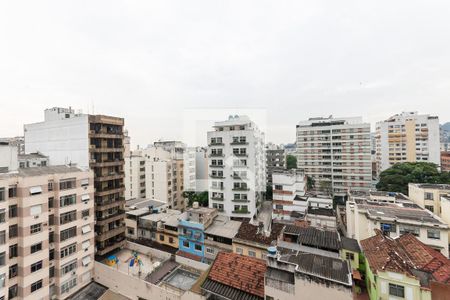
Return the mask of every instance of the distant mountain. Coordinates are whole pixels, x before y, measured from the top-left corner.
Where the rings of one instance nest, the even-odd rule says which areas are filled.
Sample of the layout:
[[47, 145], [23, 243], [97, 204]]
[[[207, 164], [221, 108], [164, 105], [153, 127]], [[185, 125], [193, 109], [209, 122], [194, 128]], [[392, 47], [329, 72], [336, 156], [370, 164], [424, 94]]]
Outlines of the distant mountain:
[[446, 131], [450, 132], [450, 122], [448, 122], [442, 125], [442, 129], [444, 129]]

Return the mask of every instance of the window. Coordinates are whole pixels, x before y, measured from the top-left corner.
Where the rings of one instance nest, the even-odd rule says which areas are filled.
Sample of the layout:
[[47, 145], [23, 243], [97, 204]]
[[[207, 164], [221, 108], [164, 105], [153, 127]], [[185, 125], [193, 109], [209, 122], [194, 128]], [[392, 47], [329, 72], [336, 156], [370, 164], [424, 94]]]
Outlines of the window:
[[283, 186], [281, 185], [275, 185], [275, 190], [283, 190]]
[[60, 181], [59, 187], [61, 191], [62, 190], [72, 189], [76, 187], [76, 182], [75, 178], [70, 178], [72, 179], [67, 179]]
[[436, 229], [428, 229], [427, 232], [427, 237], [431, 239], [440, 239], [440, 230]]
[[195, 244], [194, 248], [195, 248], [196, 251], [202, 251], [202, 246], [199, 244]]
[[164, 241], [164, 235], [160, 234], [159, 237], [160, 241]]
[[6, 211], [5, 209], [1, 209], [0, 212], [0, 223], [4, 223], [6, 220]]
[[49, 277], [51, 278], [55, 277], [55, 267], [53, 266], [49, 268]]
[[43, 263], [42, 261], [39, 261], [31, 265], [31, 273], [35, 272], [41, 269], [42, 269]]
[[5, 188], [0, 188], [0, 201], [4, 201], [6, 200], [5, 197], [6, 199], [5, 194]]
[[66, 224], [72, 222], [76, 220], [76, 210], [72, 210], [74, 211], [67, 212], [60, 215], [60, 223], [61, 225]]
[[283, 210], [283, 205], [276, 204], [275, 207], [275, 208], [279, 210]]
[[8, 190], [8, 196], [9, 198], [13, 198], [17, 197], [17, 186], [10, 186]]
[[405, 234], [410, 233], [416, 236], [419, 236], [420, 234], [420, 229], [416, 227], [412, 226], [402, 225], [400, 227], [400, 235], [401, 235]]
[[61, 274], [64, 275], [68, 273], [77, 268], [77, 261], [76, 259], [62, 266], [61, 270]]
[[51, 261], [55, 259], [55, 249], [50, 249], [49, 252], [49, 260]]
[[9, 246], [9, 258], [11, 259], [17, 257], [18, 257], [18, 244], [14, 244], [14, 245]]
[[49, 197], [48, 200], [48, 208], [50, 209], [54, 207], [54, 197]]
[[8, 291], [8, 299], [12, 299], [18, 296], [18, 286], [17, 284], [15, 285], [10, 287]]
[[82, 213], [82, 218], [84, 218], [89, 217], [90, 213], [89, 209], [85, 209], [87, 210], [83, 210]]
[[74, 227], [72, 227], [65, 230], [61, 231], [60, 236], [60, 241], [64, 241], [68, 239], [76, 236], [77, 235], [76, 226]]
[[214, 254], [215, 252], [213, 248], [207, 247], [206, 248], [206, 252], [210, 254]]
[[15, 277], [18, 276], [18, 264], [15, 264], [9, 267], [9, 277], [10, 279]]
[[6, 231], [0, 231], [0, 245], [2, 245], [6, 243]]
[[31, 246], [31, 254], [33, 254], [34, 253], [42, 250], [42, 242], [35, 244]]
[[432, 205], [425, 205], [425, 209], [429, 210], [430, 212], [434, 212], [434, 206]]
[[40, 222], [39, 224], [35, 224], [30, 226], [30, 234], [34, 234], [42, 231], [42, 225]]
[[243, 249], [238, 247], [236, 247], [236, 253], [241, 254], [243, 254]]
[[348, 260], [352, 260], [353, 262], [354, 258], [354, 253], [346, 252], [346, 259]]
[[54, 182], [53, 181], [49, 181], [48, 184], [48, 191], [53, 191], [53, 186]]
[[31, 284], [31, 293], [32, 293], [42, 288], [43, 284], [42, 278], [41, 280], [35, 282]]
[[392, 297], [393, 296], [401, 298], [404, 298], [404, 287], [399, 285], [389, 283], [389, 293]]
[[248, 256], [252, 257], [256, 257], [256, 252], [251, 250], [248, 251]]
[[274, 300], [274, 297], [273, 297], [266, 295], [265, 298], [265, 300]]
[[18, 225], [17, 224], [9, 226], [9, 239], [14, 238], [18, 236]]
[[6, 257], [6, 252], [2, 252], [1, 254], [0, 252], [0, 266], [4, 266], [5, 265]]
[[63, 207], [76, 204], [76, 195], [74, 194], [70, 195], [60, 197], [60, 207]]
[[10, 206], [9, 207], [9, 218], [14, 218], [18, 216], [18, 210], [17, 205], [12, 205]]
[[74, 288], [77, 284], [77, 278], [75, 277], [76, 278], [72, 278], [65, 282], [61, 284], [61, 293], [63, 294], [69, 292], [70, 289]]
[[185, 240], [182, 242], [183, 247], [188, 248], [189, 248], [189, 242]]
[[169, 243], [171, 243], [171, 245], [174, 241], [173, 237], [169, 237]]
[[425, 192], [425, 195], [424, 196], [425, 200], [434, 200], [434, 196], [433, 193]]

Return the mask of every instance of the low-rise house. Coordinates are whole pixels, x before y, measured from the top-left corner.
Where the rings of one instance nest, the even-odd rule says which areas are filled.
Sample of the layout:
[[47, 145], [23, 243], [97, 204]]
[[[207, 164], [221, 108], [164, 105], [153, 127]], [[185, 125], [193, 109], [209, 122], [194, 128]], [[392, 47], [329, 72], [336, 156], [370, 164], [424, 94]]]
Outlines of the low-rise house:
[[[440, 251], [444, 256], [448, 257], [449, 253], [448, 244], [448, 238], [449, 226], [441, 219], [429, 211], [420, 207], [408, 199], [404, 199], [403, 194], [392, 193], [388, 193], [388, 197], [379, 198], [373, 197], [371, 193], [364, 196], [353, 197], [351, 194], [346, 204], [346, 214], [347, 236], [355, 239], [359, 241], [369, 238], [375, 234], [375, 229], [379, 229], [387, 235], [394, 238], [410, 232], [425, 244]], [[387, 192], [376, 192], [379, 193], [385, 193]]]
[[359, 260], [360, 248], [358, 242], [359, 241], [341, 236], [337, 231], [324, 230], [319, 228], [309, 227], [303, 227], [291, 225], [287, 225], [283, 231], [282, 240], [278, 242], [278, 250], [283, 254], [309, 253], [334, 258], [340, 258], [348, 260], [353, 270], [357, 270], [359, 266]]
[[392, 238], [383, 234], [380, 230], [376, 230], [375, 236], [365, 239], [361, 241], [361, 246], [365, 257], [366, 283], [369, 295], [371, 300], [386, 299], [415, 299], [419, 300], [426, 299], [447, 299], [450, 294], [450, 261], [439, 252], [424, 244], [412, 234], [406, 234], [396, 238]]
[[410, 183], [408, 186], [409, 197], [413, 202], [419, 206], [428, 210], [440, 217], [442, 217], [441, 202], [441, 196], [450, 195], [450, 184], [424, 184]]
[[305, 219], [310, 226], [320, 228], [334, 230], [337, 228], [336, 216], [335, 212], [332, 208], [328, 208], [318, 207], [309, 206], [307, 210], [307, 215], [306, 213]]
[[284, 225], [275, 223], [271, 226], [270, 231], [265, 231], [263, 224], [257, 225], [250, 224], [249, 222], [243, 222], [240, 227], [238, 232], [233, 240], [233, 252], [239, 254], [256, 258], [265, 259], [267, 255], [267, 248], [272, 245], [277, 243], [278, 239], [280, 239]]
[[178, 227], [178, 238], [179, 242], [178, 247], [179, 248], [178, 255], [184, 256], [188, 258], [204, 262], [206, 262], [205, 253], [205, 231], [213, 222], [213, 221], [218, 214], [217, 209], [204, 207], [199, 207], [198, 203], [194, 203], [194, 206], [186, 211], [187, 216], [185, 219], [179, 220]]
[[23, 154], [19, 154], [18, 157], [19, 168], [26, 168], [35, 167], [48, 166], [49, 164], [49, 157], [42, 154], [42, 153], [37, 152], [35, 153]]
[[282, 255], [274, 249], [271, 249], [267, 258], [268, 267], [265, 276], [265, 291], [266, 299], [271, 300], [323, 299], [353, 299], [352, 290], [352, 270], [348, 262], [339, 258], [335, 258], [308, 253], [302, 253]]
[[[186, 214], [178, 210], [167, 209], [164, 212], [147, 214], [147, 215], [139, 217], [138, 226], [138, 239], [143, 240], [151, 241], [177, 249], [179, 245], [178, 234], [178, 225], [181, 220], [186, 219]], [[133, 214], [132, 210], [127, 214]]]
[[240, 221], [231, 220], [228, 216], [218, 215], [214, 220], [212, 224], [205, 230], [205, 247], [206, 245], [205, 253], [205, 257], [209, 260], [214, 260], [217, 255], [220, 251], [229, 252], [233, 251], [232, 243], [233, 239], [236, 235], [241, 225]]
[[265, 295], [264, 278], [266, 271], [266, 261], [259, 259], [245, 256], [233, 253], [220, 252], [210, 269], [207, 277], [202, 285], [202, 289], [206, 294], [208, 299], [227, 300], [235, 300], [239, 299], [252, 300], [263, 300]]

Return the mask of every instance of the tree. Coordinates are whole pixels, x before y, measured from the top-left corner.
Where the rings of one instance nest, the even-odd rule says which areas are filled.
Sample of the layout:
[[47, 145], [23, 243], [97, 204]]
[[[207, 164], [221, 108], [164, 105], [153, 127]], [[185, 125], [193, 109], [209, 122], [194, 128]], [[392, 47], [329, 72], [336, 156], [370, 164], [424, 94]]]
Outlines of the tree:
[[307, 190], [313, 190], [315, 187], [315, 179], [313, 177], [309, 176], [307, 176]]
[[194, 202], [198, 202], [200, 206], [207, 207], [208, 205], [208, 192], [200, 192], [186, 191], [184, 192], [183, 193], [183, 197], [188, 199], [188, 206], [192, 206]]
[[286, 158], [286, 165], [287, 169], [293, 169], [297, 168], [297, 158], [295, 156], [291, 155], [287, 155]]
[[422, 183], [445, 184], [450, 184], [450, 172], [439, 172], [436, 165], [432, 163], [420, 162], [411, 163], [411, 162], [394, 164], [392, 167], [384, 171], [380, 175], [380, 179], [376, 187], [379, 190], [393, 192], [399, 192], [408, 195], [408, 183]]

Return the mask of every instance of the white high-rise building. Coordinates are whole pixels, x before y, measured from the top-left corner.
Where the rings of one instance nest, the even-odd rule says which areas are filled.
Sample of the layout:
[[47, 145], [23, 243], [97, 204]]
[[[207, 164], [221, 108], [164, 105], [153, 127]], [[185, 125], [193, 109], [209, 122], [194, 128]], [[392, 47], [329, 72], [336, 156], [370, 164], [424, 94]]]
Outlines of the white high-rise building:
[[125, 186], [125, 200], [140, 198], [146, 198], [145, 175], [145, 158], [143, 154], [141, 149], [136, 149], [138, 150], [130, 151], [130, 155], [125, 157], [125, 164], [124, 168], [125, 176], [124, 180]]
[[253, 218], [263, 200], [263, 194], [266, 189], [266, 183], [264, 135], [250, 119], [246, 116], [230, 116], [228, 120], [215, 123], [214, 130], [207, 133], [209, 162], [209, 206], [218, 209], [220, 213], [235, 218]]
[[362, 118], [358, 117], [348, 118], [334, 118], [331, 116], [327, 118], [312, 118], [306, 121], [302, 121], [297, 126], [297, 165], [299, 169], [304, 170], [305, 174], [315, 180], [315, 188], [323, 192], [332, 194], [334, 196], [345, 196], [348, 190], [369, 190], [371, 187], [372, 176], [371, 171], [371, 158], [370, 123], [363, 123]]
[[393, 116], [384, 121], [377, 122], [376, 127], [376, 150], [377, 168], [378, 174], [395, 164], [405, 162], [431, 162], [440, 165], [440, 133], [439, 120], [437, 116], [424, 115], [420, 115], [416, 112], [404, 112]]

